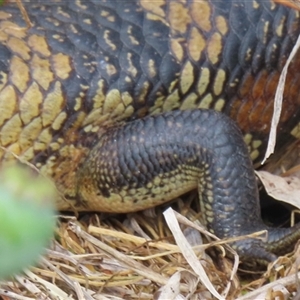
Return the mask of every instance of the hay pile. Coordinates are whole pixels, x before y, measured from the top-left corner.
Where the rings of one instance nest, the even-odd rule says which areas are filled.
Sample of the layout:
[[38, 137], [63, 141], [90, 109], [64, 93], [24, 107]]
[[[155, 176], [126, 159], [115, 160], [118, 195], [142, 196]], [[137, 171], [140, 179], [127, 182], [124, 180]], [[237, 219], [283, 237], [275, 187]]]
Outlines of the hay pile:
[[[132, 299], [218, 299], [285, 299], [297, 293], [298, 279], [298, 263], [296, 259], [299, 249], [293, 256], [280, 258], [275, 267], [269, 269], [266, 273], [252, 272], [237, 274], [236, 266], [231, 260], [222, 257], [222, 251], [229, 251], [221, 246], [217, 246], [218, 251], [210, 251], [210, 256], [203, 252], [202, 240], [199, 230], [203, 231], [198, 221], [200, 216], [193, 208], [197, 202], [194, 194], [189, 194], [185, 200], [179, 199], [173, 204], [180, 215], [169, 208], [164, 216], [163, 211], [168, 207], [163, 207], [123, 216], [110, 216], [101, 220], [98, 214], [87, 214], [80, 217], [61, 215], [56, 230], [56, 235], [45, 255], [38, 265], [9, 281], [2, 282], [0, 292], [4, 299]], [[194, 222], [189, 222], [186, 216]]]

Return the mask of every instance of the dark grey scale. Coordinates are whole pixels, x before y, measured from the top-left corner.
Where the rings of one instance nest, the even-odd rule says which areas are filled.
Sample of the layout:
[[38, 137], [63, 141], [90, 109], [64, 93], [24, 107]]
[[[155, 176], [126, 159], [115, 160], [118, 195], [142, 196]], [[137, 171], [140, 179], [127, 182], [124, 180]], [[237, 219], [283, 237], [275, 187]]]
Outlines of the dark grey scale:
[[150, 20], [145, 18], [143, 21], [143, 29], [142, 27], [144, 38], [146, 43], [154, 49], [158, 54], [160, 56], [164, 55], [169, 49], [168, 47], [170, 30], [168, 26], [160, 21]]
[[[130, 160], [126, 159], [124, 161], [130, 171], [130, 173], [133, 173], [134, 177], [139, 176], [138, 179], [142, 187], [144, 184], [144, 177], [145, 177], [139, 168], [143, 163], [143, 153], [141, 152], [139, 147], [137, 147], [138, 142], [129, 137], [127, 137], [127, 142], [125, 147], [127, 152], [132, 154]], [[132, 137], [136, 137], [139, 138], [139, 134], [135, 135], [135, 133], [133, 133]], [[139, 133], [140, 132], [139, 128], [135, 128], [137, 133]], [[120, 151], [121, 148], [117, 149]]]
[[[118, 137], [121, 141], [118, 146], [118, 151], [120, 152], [122, 148], [127, 149], [124, 153], [119, 156], [123, 156], [124, 163], [127, 167], [129, 172], [133, 172], [136, 176], [130, 176], [130, 180], [134, 179], [134, 182], [140, 182], [140, 175], [138, 171], [137, 166], [134, 161], [138, 155], [140, 158], [147, 166], [149, 169], [149, 164], [153, 166], [152, 170], [148, 177], [151, 176], [151, 179], [161, 173], [161, 169], [158, 163], [158, 158], [157, 152], [162, 145], [158, 145], [156, 141], [158, 137], [158, 135], [153, 134], [155, 131], [156, 122], [149, 121], [150, 125], [145, 128], [145, 122], [142, 120], [133, 122], [133, 130], [136, 134], [136, 141], [132, 141], [128, 133], [126, 133], [126, 130], [118, 133]], [[142, 144], [139, 139], [143, 137], [145, 146], [144, 147], [145, 152], [138, 150], [141, 148], [137, 145]], [[142, 184], [138, 184], [138, 187], [142, 187]], [[130, 155], [132, 151], [135, 155]], [[130, 181], [126, 184], [130, 185]], [[120, 171], [122, 174], [122, 167]]]
[[134, 187], [141, 187], [146, 185], [148, 181], [146, 180], [147, 176], [145, 172], [146, 170], [144, 163], [145, 159], [143, 152], [141, 152], [139, 147], [136, 147], [136, 143], [135, 146], [130, 148], [131, 153], [133, 154], [132, 156], [133, 160], [131, 161], [130, 162], [128, 166], [131, 171], [133, 166], [135, 170], [132, 174], [133, 175], [130, 179], [131, 184], [129, 184], [129, 187], [132, 183], [132, 180], [134, 180]]
[[[126, 75], [130, 77], [135, 81], [140, 77], [141, 73], [140, 67], [139, 65], [140, 57], [133, 51], [129, 48], [127, 46], [123, 45], [121, 51], [120, 50], [119, 60], [120, 68]], [[132, 72], [132, 67], [136, 69]], [[133, 73], [137, 72], [136, 73], [136, 74]]]
[[259, 71], [263, 69], [265, 61], [265, 54], [266, 46], [260, 41], [258, 41], [256, 45], [255, 51], [253, 54], [253, 59], [251, 65], [251, 67], [253, 74], [258, 74]]
[[79, 76], [77, 76], [76, 72], [73, 70], [69, 75], [67, 79], [61, 81], [63, 88], [63, 90], [66, 96], [67, 110], [72, 110], [75, 104], [74, 99], [78, 96], [81, 91], [82, 93], [82, 85], [88, 85], [88, 82], [83, 78]]
[[55, 31], [47, 30], [46, 33], [47, 40], [50, 47], [55, 53], [62, 53], [71, 57], [73, 57], [76, 50], [74, 46], [70, 40], [63, 34], [59, 33]]
[[295, 45], [295, 41], [293, 41], [289, 35], [286, 35], [283, 40], [281, 44], [279, 56], [281, 58], [279, 63], [279, 67], [280, 69], [283, 68], [284, 64], [286, 61], [288, 57], [288, 53], [290, 53], [291, 52], [294, 45]]
[[[289, 13], [290, 11], [287, 7], [280, 5], [275, 15], [274, 14], [273, 29], [272, 27], [274, 35], [280, 37], [282, 40], [287, 35], [289, 28], [287, 28], [287, 24], [288, 24], [287, 20], [289, 17]], [[282, 30], [280, 30], [281, 34], [281, 37], [279, 34], [277, 29], [281, 27]]]
[[98, 51], [98, 45], [96, 36], [82, 29], [79, 25], [75, 24], [69, 24], [71, 25], [66, 25], [66, 31], [65, 33], [68, 38], [73, 44], [75, 47], [77, 51], [82, 51], [88, 53], [96, 54]]
[[[128, 138], [124, 145], [126, 147], [128, 155], [125, 154], [124, 161], [129, 171], [130, 177], [128, 176], [127, 186], [130, 188], [137, 188], [142, 187], [148, 182], [145, 182], [145, 177], [146, 177], [142, 172], [140, 168], [141, 164], [145, 161], [145, 155], [147, 157], [146, 158], [151, 159], [151, 155], [146, 154], [142, 153], [137, 145], [138, 143], [135, 141], [133, 141]], [[141, 132], [136, 127], [137, 137], [139, 137], [139, 132]], [[145, 152], [148, 152], [147, 148]], [[120, 170], [122, 173], [122, 168]]]
[[117, 176], [112, 186], [114, 187], [115, 186], [121, 186], [125, 184], [126, 181], [127, 183], [127, 178], [125, 177], [129, 174], [127, 173], [125, 174], [119, 174], [119, 176]]
[[[131, 179], [131, 175], [130, 168], [127, 162], [124, 158], [126, 157], [122, 156], [119, 156], [118, 154], [118, 165], [113, 168], [115, 171], [115, 172], [120, 174], [120, 176], [117, 176], [115, 179], [116, 184], [114, 185], [121, 183], [121, 186], [126, 186], [129, 179], [130, 180]], [[117, 149], [115, 150], [119, 151], [120, 147], [124, 146], [124, 151], [126, 152], [128, 151], [128, 147], [127, 145], [123, 145], [122, 140], [118, 139], [118, 136], [117, 138], [116, 133], [114, 133], [113, 136], [114, 138], [117, 142]], [[121, 169], [124, 172], [120, 172]]]
[[[7, 6], [6, 12], [12, 14], [12, 15], [16, 15], [18, 16], [20, 15], [20, 11], [18, 7], [14, 6]], [[18, 26], [22, 27], [26, 27], [26, 23], [24, 19], [19, 17], [16, 17], [14, 20], [14, 24], [15, 22]]]
[[285, 35], [286, 37], [287, 32], [286, 19], [287, 19], [289, 14], [289, 10], [284, 6], [279, 6], [277, 12], [274, 17], [272, 29], [273, 29], [274, 35], [278, 36], [277, 29], [278, 31], [278, 28], [282, 27], [281, 33], [282, 31], [282, 37], [280, 38], [284, 38]]
[[152, 164], [156, 165], [155, 171], [157, 171], [152, 175], [155, 177], [162, 173], [162, 174], [170, 172], [176, 169], [175, 159], [172, 156], [173, 151], [176, 151], [176, 153], [179, 157], [178, 161], [181, 161], [180, 153], [178, 153], [177, 148], [176, 142], [174, 142], [173, 132], [176, 128], [171, 129], [168, 135], [160, 130], [162, 128], [167, 128], [167, 123], [168, 119], [163, 117], [160, 115], [154, 119], [153, 128], [154, 134], [151, 134], [150, 142], [152, 145], [147, 147], [148, 156]]
[[65, 11], [64, 7], [58, 4], [56, 5], [49, 6], [50, 9], [52, 9], [52, 16], [56, 19], [64, 23], [70, 24], [68, 23], [73, 23], [77, 24], [78, 22], [78, 14], [75, 12], [71, 10]]
[[0, 47], [0, 61], [1, 65], [0, 67], [0, 71], [5, 73], [6, 75], [9, 71], [9, 62], [12, 56], [12, 54], [10, 50], [5, 45], [1, 44]]
[[120, 36], [119, 31], [116, 31], [104, 26], [99, 26], [99, 31], [97, 35], [97, 42], [99, 46], [100, 49], [108, 54], [112, 55], [117, 56], [120, 50], [119, 48], [120, 44]]
[[[140, 77], [136, 82], [134, 87], [133, 96], [134, 102], [134, 106], [136, 109], [137, 110], [141, 107], [145, 107], [146, 103], [147, 102], [148, 102], [149, 91], [150, 92], [153, 86], [148, 80], [148, 78], [143, 72]], [[145, 82], [149, 82], [150, 87], [146, 89], [148, 90], [146, 91], [144, 91], [144, 86]]]
[[[26, 8], [26, 10], [31, 19], [32, 16], [34, 16], [39, 20], [41, 20], [47, 18], [51, 16], [53, 7], [60, 4], [54, 3], [52, 4], [54, 5], [47, 5], [49, 4], [45, 1], [38, 0], [31, 3], [23, 3], [23, 4]], [[14, 7], [17, 9], [19, 15], [20, 15], [20, 11], [18, 7]], [[24, 18], [19, 18], [22, 19]]]
[[300, 21], [298, 17], [297, 19], [298, 12], [297, 12], [293, 10], [289, 10], [288, 13], [288, 17], [286, 23], [287, 29], [287, 33], [293, 41], [296, 41], [299, 35], [298, 30], [300, 23]]
[[[136, 78], [130, 77], [129, 76], [126, 72], [125, 70], [121, 69], [120, 73], [119, 71], [119, 76], [117, 81], [111, 86], [111, 88], [115, 88], [121, 92], [119, 93], [126, 92], [132, 93], [134, 89], [135, 85], [135, 82]], [[128, 79], [129, 77], [129, 81]]]
[[265, 63], [266, 69], [270, 71], [276, 69], [277, 69], [277, 65], [281, 58], [279, 56], [281, 43], [281, 39], [279, 37], [273, 36], [266, 48], [265, 59]]
[[224, 43], [224, 45], [222, 55], [223, 60], [227, 67], [229, 71], [233, 72], [234, 68], [235, 70], [238, 64], [240, 62], [238, 61], [239, 53], [240, 40], [236, 34], [232, 32], [229, 32]]
[[152, 164], [150, 159], [149, 158], [149, 154], [147, 157], [147, 150], [143, 143], [142, 145], [141, 143], [141, 147], [139, 147], [140, 151], [143, 155], [143, 157], [141, 165], [142, 166], [141, 171], [144, 170], [143, 176], [144, 181], [144, 185], [145, 184], [151, 180], [152, 176], [151, 174], [153, 174], [154, 170], [153, 164]]
[[[213, 4], [212, 9], [213, 7], [214, 12], [217, 12], [221, 14], [226, 15], [228, 16], [229, 10], [230, 12], [231, 7], [227, 2], [223, 1], [213, 0]], [[230, 0], [231, 3], [232, 0]]]
[[[43, 7], [48, 7], [46, 8], [51, 9], [56, 6], [60, 6], [64, 7], [65, 5], [64, 6], [64, 1], [62, 0], [53, 1], [53, 6], [49, 1], [43, 0], [35, 0], [33, 3], [29, 2], [28, 0], [28, 4], [31, 6], [33, 4], [38, 11], [38, 8], [42, 6]], [[44, 11], [44, 8], [43, 9]]]
[[[136, 147], [137, 142], [132, 141], [130, 138], [128, 139], [129, 143], [127, 144], [128, 148], [126, 148], [126, 151], [131, 153], [132, 154], [133, 164], [134, 165], [136, 166], [137, 170], [140, 170], [140, 165], [143, 164], [143, 160], [141, 155], [139, 147]], [[130, 164], [129, 167], [130, 168], [131, 168]], [[135, 136], [134, 133], [133, 136]], [[145, 176], [141, 176], [143, 177]], [[140, 178], [142, 179], [144, 178]], [[144, 180], [140, 180], [142, 181]], [[134, 146], [131, 146], [132, 145]]]
[[[143, 72], [147, 77], [150, 82], [154, 84], [158, 82], [159, 78], [157, 72], [159, 66], [161, 62], [161, 58], [159, 54], [153, 47], [148, 44], [146, 44], [143, 49], [141, 53], [140, 60], [140, 67]], [[150, 60], [151, 61], [153, 62], [153, 68], [155, 72], [155, 74], [153, 74], [151, 68], [149, 65]]]
[[180, 72], [181, 66], [169, 52], [167, 52], [162, 58], [161, 62], [159, 66], [159, 73], [160, 81], [166, 89], [168, 89], [174, 79], [174, 74], [178, 74]]
[[129, 49], [134, 52], [136, 53], [134, 54], [140, 55], [142, 51], [145, 44], [144, 37], [142, 30], [142, 28], [132, 23], [127, 21], [123, 21], [120, 33], [120, 39], [123, 44]]
[[[98, 4], [95, 6], [94, 19], [100, 24], [104, 27], [116, 32], [120, 32], [122, 21], [122, 17], [117, 14], [115, 9], [116, 5], [113, 5], [115, 6], [110, 8], [105, 6], [110, 2], [108, 0], [107, 2], [103, 1], [102, 0], [100, 4], [98, 0]], [[112, 5], [117, 3], [112, 1]]]
[[80, 17], [78, 19], [79, 22], [82, 17], [82, 15], [90, 15], [90, 16], [94, 15], [95, 11], [95, 4], [92, 3], [92, 1], [80, 0], [78, 0], [74, 1], [67, 1], [67, 4], [71, 11], [77, 12]]
[[243, 5], [244, 3], [245, 10], [247, 13], [247, 17], [251, 24], [256, 25], [260, 21], [263, 8], [261, 4], [256, 5], [255, 6], [253, 1], [243, 0]]
[[[118, 57], [115, 57], [115, 55], [109, 55], [105, 53], [101, 53], [100, 50], [97, 57], [96, 56], [97, 63], [97, 67], [98, 73], [96, 74], [101, 74], [99, 79], [104, 78], [109, 86], [113, 84], [118, 80], [119, 76], [119, 62]], [[111, 65], [117, 70], [112, 75], [109, 70], [110, 66]]]
[[[51, 16], [50, 17], [48, 12], [47, 16], [39, 15], [37, 11], [36, 13], [32, 15], [35, 17], [35, 24], [39, 27], [43, 28], [47, 33], [52, 32], [54, 32], [58, 34], [64, 34], [65, 30], [65, 23], [56, 19]], [[51, 7], [46, 7], [46, 11], [47, 10], [51, 9]]]
[[99, 28], [101, 28], [101, 25], [95, 20], [93, 15], [81, 14], [80, 15], [78, 18], [78, 24], [82, 29], [95, 36], [95, 39], [99, 31]]
[[[92, 4], [93, 2], [96, 8], [100, 7], [98, 6], [100, 5], [102, 9], [106, 9], [108, 8], [114, 11], [115, 11], [117, 6], [120, 1], [118, 0], [109, 0], [111, 1], [104, 0], [98, 1], [100, 0], [91, 0]], [[133, 2], [132, 0], [131, 2]]]
[[126, 21], [142, 29], [144, 17], [144, 12], [140, 7], [138, 1], [119, 1], [115, 2], [110, 0], [111, 4], [115, 4], [114, 9], [115, 9], [119, 16], [121, 16], [123, 21]]
[[238, 55], [239, 64], [245, 69], [249, 68], [251, 65], [253, 61], [253, 57], [258, 40], [255, 33], [254, 29], [251, 25], [247, 31], [241, 42]]
[[88, 84], [89, 85], [91, 81], [95, 76], [97, 71], [97, 65], [94, 56], [93, 56], [88, 53], [83, 52], [79, 51], [76, 51], [72, 60], [72, 62], [77, 74], [85, 80]]
[[284, 25], [284, 30], [280, 46], [280, 51], [279, 55], [280, 59], [278, 62], [278, 67], [279, 69], [283, 68], [284, 65], [288, 57], [288, 55], [291, 51], [297, 40], [299, 34], [297, 30], [298, 27], [299, 29], [300, 22], [298, 18], [296, 16], [296, 12], [292, 10], [288, 10], [285, 15], [286, 19], [286, 21]]
[[274, 6], [274, 4], [273, 6], [274, 2], [266, 1], [261, 1], [260, 4], [261, 5], [263, 6], [264, 10], [268, 12], [268, 13], [272, 15], [273, 14], [275, 13], [278, 8], [278, 5]]
[[229, 22], [231, 30], [235, 33], [240, 40], [242, 40], [247, 32], [250, 25], [250, 22], [247, 16], [247, 12], [246, 12], [244, 7], [245, 7], [244, 3], [240, 2], [233, 5], [232, 5], [230, 10], [229, 17]]
[[152, 140], [148, 138], [148, 135], [146, 134], [152, 130], [154, 126], [154, 122], [153, 119], [149, 119], [148, 121], [143, 123], [144, 141], [144, 143], [140, 143], [141, 147], [140, 148], [144, 156], [144, 162], [147, 167], [148, 171], [147, 174], [148, 182], [151, 181], [152, 177], [152, 174], [159, 172], [159, 168], [154, 164], [152, 162], [149, 156], [148, 149], [151, 149], [152, 145]]
[[[187, 113], [181, 117], [181, 112], [176, 120], [177, 112], [161, 115], [154, 117], [149, 117], [145, 119], [133, 121], [122, 127], [110, 130], [101, 139], [100, 144], [103, 144], [103, 138], [105, 140], [105, 144], [101, 146], [101, 151], [95, 147], [100, 152], [98, 157], [102, 157], [102, 153], [112, 152], [115, 146], [117, 147], [119, 162], [119, 168], [117, 174], [130, 174], [130, 180], [134, 179], [134, 182], [140, 182], [140, 173], [138, 167], [138, 162], [144, 161], [145, 163], [149, 161], [154, 167], [149, 181], [160, 174], [169, 172], [176, 169], [178, 164], [182, 163], [184, 164], [190, 153], [189, 149], [185, 149], [183, 145], [189, 145], [191, 138], [195, 133], [194, 127], [192, 121], [188, 121], [189, 118], [194, 120], [196, 118], [191, 118], [191, 113]], [[162, 130], [167, 128], [168, 120], [173, 124], [180, 123], [188, 122], [181, 131], [178, 127], [174, 127], [172, 131]], [[209, 141], [209, 137], [206, 135], [207, 129], [201, 130], [201, 139], [204, 143]], [[144, 151], [140, 151], [141, 138], [144, 138]], [[161, 158], [168, 157], [168, 166], [161, 162]], [[125, 186], [130, 186], [130, 182], [125, 182]], [[136, 139], [132, 139], [132, 133], [136, 137]], [[173, 154], [176, 154], [178, 158], [174, 158]], [[179, 133], [184, 129], [184, 134]], [[108, 141], [108, 136], [112, 137]], [[113, 143], [117, 139], [117, 144]], [[143, 187], [143, 184], [137, 187]], [[169, 163], [172, 160], [172, 164]]]

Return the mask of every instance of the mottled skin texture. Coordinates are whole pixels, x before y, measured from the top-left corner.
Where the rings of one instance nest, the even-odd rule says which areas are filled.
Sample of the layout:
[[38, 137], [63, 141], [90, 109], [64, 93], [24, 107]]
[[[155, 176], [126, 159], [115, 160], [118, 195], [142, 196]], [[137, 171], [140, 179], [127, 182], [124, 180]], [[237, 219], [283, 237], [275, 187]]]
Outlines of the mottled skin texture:
[[[0, 12], [0, 141], [0, 160], [4, 165], [16, 160], [14, 154], [34, 164], [45, 174], [52, 178], [63, 196], [56, 206], [63, 211], [67, 209], [123, 212], [141, 209], [167, 201], [191, 189], [198, 187], [201, 204], [208, 228], [220, 237], [244, 234], [265, 228], [260, 219], [257, 189], [247, 150], [247, 146], [253, 161], [260, 162], [268, 136], [273, 108], [273, 98], [280, 73], [300, 31], [299, 12], [265, 1], [163, 1], [153, 4], [149, 1], [97, 1], [65, 1], [24, 4], [34, 27], [27, 29], [18, 8], [12, 5], [2, 6]], [[284, 96], [283, 112], [278, 129], [278, 144], [282, 149], [291, 139], [299, 138], [300, 95], [298, 91], [300, 59], [298, 54], [291, 65]], [[294, 242], [300, 234], [298, 228], [270, 231], [268, 243], [250, 240], [236, 245], [243, 258], [253, 257], [264, 262], [272, 260]], [[239, 129], [224, 115], [198, 109], [212, 109], [221, 111], [237, 122], [247, 145], [243, 144]], [[172, 110], [190, 110], [185, 113], [165, 113]], [[142, 119], [145, 115], [159, 115], [158, 117]]]

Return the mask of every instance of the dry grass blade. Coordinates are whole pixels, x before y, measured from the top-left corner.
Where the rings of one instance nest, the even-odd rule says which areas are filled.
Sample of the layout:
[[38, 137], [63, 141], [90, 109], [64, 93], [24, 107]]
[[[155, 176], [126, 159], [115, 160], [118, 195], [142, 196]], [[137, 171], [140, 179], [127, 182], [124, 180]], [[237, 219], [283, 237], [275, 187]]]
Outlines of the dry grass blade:
[[155, 299], [159, 300], [166, 299], [177, 299], [182, 297], [180, 294], [180, 289], [179, 289], [181, 278], [180, 272], [177, 272], [171, 276], [166, 285], [157, 292], [156, 295]]
[[202, 265], [198, 259], [191, 246], [187, 241], [180, 228], [178, 222], [172, 209], [170, 208], [164, 212], [165, 219], [175, 239], [177, 244], [181, 250], [183, 255], [190, 265], [193, 270], [199, 277], [202, 282], [213, 295], [218, 299], [223, 299], [223, 297], [218, 293], [208, 277]]
[[83, 287], [79, 287], [79, 283], [78, 282], [73, 280], [52, 264], [46, 259], [44, 258], [42, 258], [42, 263], [48, 268], [54, 271], [59, 277], [63, 279], [66, 284], [73, 290], [76, 292], [77, 298], [77, 299], [84, 300], [84, 299], [89, 300], [93, 300], [93, 298], [87, 292]]
[[[35, 284], [29, 280], [28, 280], [23, 276], [16, 276], [16, 280], [24, 287], [34, 295], [40, 299], [48, 299], [50, 298], [46, 295], [49, 293], [46, 293], [38, 287], [39, 286]], [[30, 276], [29, 277], [33, 278], [35, 283], [40, 281], [41, 282], [43, 280], [36, 280], [38, 277], [28, 270], [26, 270], [25, 273], [26, 273]], [[64, 298], [57, 298], [58, 300], [61, 299], [67, 299], [67, 294], [63, 292], [63, 293], [66, 297]]]
[[[226, 245], [224, 245], [227, 251], [229, 251], [234, 259], [233, 267], [230, 271], [230, 277], [228, 283], [224, 289], [223, 294], [224, 298], [228, 294], [231, 287], [231, 283], [234, 279], [234, 278], [237, 273], [239, 262], [239, 258], [236, 252], [230, 247], [226, 244], [224, 243], [228, 243], [232, 241], [240, 240], [246, 238], [250, 238], [247, 236], [234, 238], [225, 240], [221, 240], [217, 237], [211, 233], [207, 231], [204, 227], [198, 225], [194, 222], [192, 222], [186, 218], [185, 218], [180, 214], [176, 212], [175, 213], [176, 218], [179, 222], [197, 230], [206, 236], [211, 238], [215, 241], [210, 242], [208, 245], [202, 245], [204, 249], [208, 247], [216, 246], [224, 244]], [[264, 231], [262, 232], [253, 233], [253, 234], [249, 236], [256, 238], [261, 236], [261, 234], [265, 234], [265, 231]], [[195, 247], [195, 248], [199, 248], [199, 245]], [[225, 251], [221, 251], [223, 252], [225, 257]]]
[[[39, 286], [43, 287], [43, 290], [39, 289], [39, 293], [35, 292], [33, 293], [40, 296], [38, 297], [43, 299], [42, 297], [45, 292], [49, 297], [51, 296], [58, 300], [62, 299], [63, 300], [70, 300], [74, 298], [72, 297], [65, 292], [55, 284], [52, 283], [47, 280], [46, 280], [29, 270], [26, 270], [25, 273], [32, 282], [29, 282], [35, 286], [35, 287]], [[26, 280], [27, 282], [26, 288], [29, 289], [28, 284], [29, 280]], [[31, 288], [30, 290], [32, 292], [33, 292]], [[25, 280], [25, 278], [22, 279]], [[51, 298], [46, 298], [49, 299]], [[46, 288], [46, 292], [45, 291]]]
[[17, 294], [13, 292], [3, 289], [0, 288], [0, 295], [1, 295], [5, 297], [9, 297], [10, 299], [21, 300], [36, 300], [36, 298], [31, 298], [23, 296], [19, 294]]
[[277, 128], [279, 121], [281, 113], [283, 97], [284, 90], [285, 86], [285, 82], [289, 65], [292, 60], [296, 54], [300, 46], [300, 34], [299, 36], [296, 43], [293, 48], [288, 58], [280, 75], [279, 82], [276, 91], [274, 102], [274, 108], [271, 125], [271, 128], [269, 136], [268, 144], [264, 159], [263, 158], [262, 164], [264, 164], [267, 159], [274, 151], [276, 143], [276, 138]]
[[32, 22], [31, 22], [26, 10], [23, 5], [21, 1], [22, 0], [16, 0], [17, 5], [20, 10], [21, 13], [26, 23], [27, 27], [27, 29], [31, 28], [33, 26]]
[[114, 230], [93, 226], [89, 226], [88, 231], [91, 234], [103, 235], [107, 235], [112, 236], [116, 238], [121, 238], [121, 239], [133, 242], [138, 245], [143, 245], [147, 242], [148, 245], [155, 248], [163, 250], [168, 250], [176, 252], [180, 251], [179, 250], [178, 246], [166, 243], [160, 242], [154, 242], [150, 240], [149, 241], [144, 238], [143, 238], [122, 232], [118, 232]]
[[244, 300], [263, 299], [267, 299], [267, 295], [270, 290], [277, 290], [287, 286], [293, 284], [297, 281], [297, 278], [300, 278], [300, 271], [299, 273], [293, 274], [289, 276], [275, 280], [275, 281], [265, 285], [257, 289], [250, 292], [243, 296], [236, 299], [237, 300]]
[[[85, 232], [81, 230], [81, 228], [74, 223], [70, 223], [70, 228], [79, 236], [100, 249], [111, 257], [116, 259], [123, 265], [133, 270], [137, 273], [155, 282], [160, 285], [164, 285], [167, 284], [167, 279], [159, 274], [160, 273], [153, 272], [150, 268], [146, 268], [145, 266], [130, 258], [129, 256], [125, 255], [109, 246]], [[187, 292], [187, 288], [183, 286], [180, 287]]]

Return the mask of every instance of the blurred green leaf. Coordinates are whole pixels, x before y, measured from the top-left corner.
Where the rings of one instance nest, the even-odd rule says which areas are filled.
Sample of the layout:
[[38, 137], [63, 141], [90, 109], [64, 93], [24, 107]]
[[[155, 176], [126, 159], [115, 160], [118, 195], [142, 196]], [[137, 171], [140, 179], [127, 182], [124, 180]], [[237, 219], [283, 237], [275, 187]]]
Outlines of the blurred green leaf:
[[0, 269], [0, 278], [2, 279], [19, 272], [26, 267], [30, 266], [37, 260], [49, 241], [53, 233], [55, 222], [53, 203], [56, 196], [56, 191], [54, 186], [46, 179], [37, 175], [32, 176], [32, 172], [20, 167], [13, 167], [1, 170], [0, 177]]

